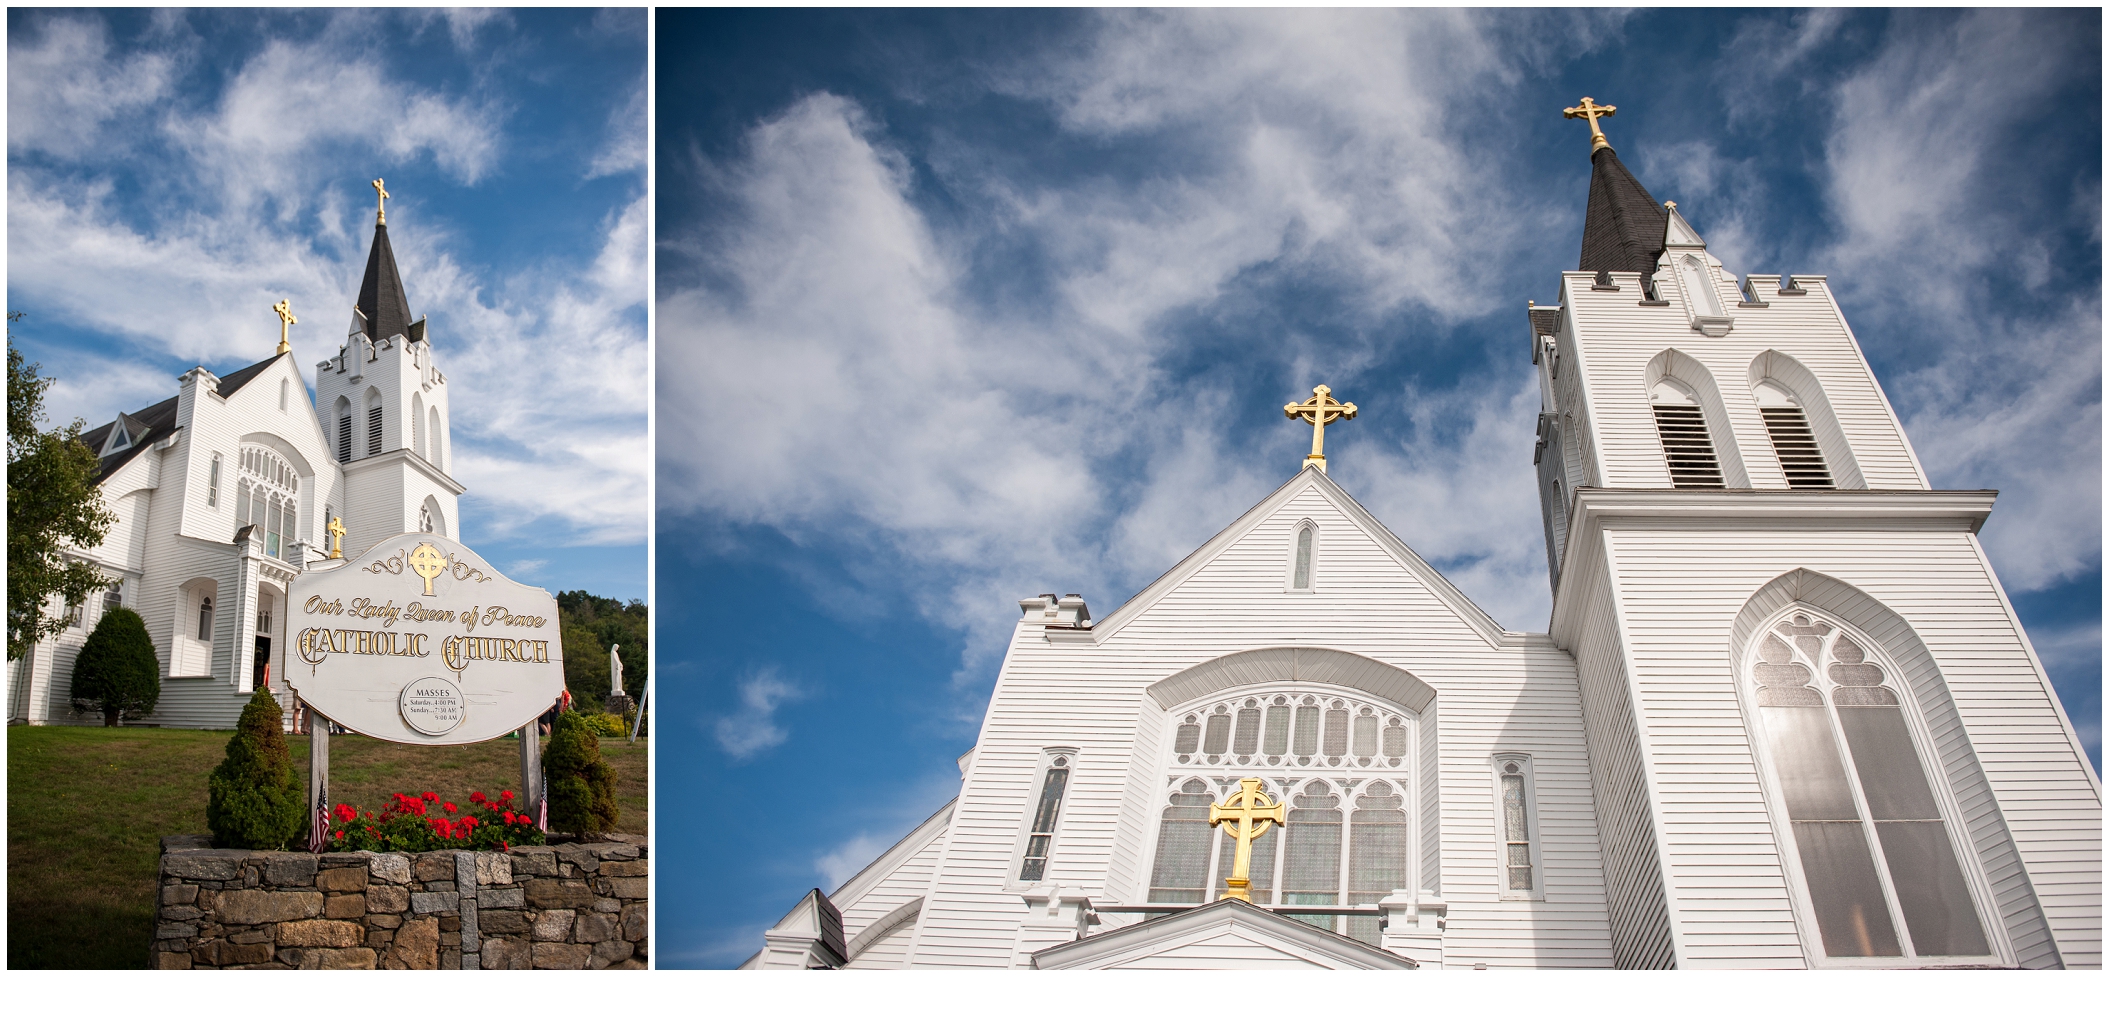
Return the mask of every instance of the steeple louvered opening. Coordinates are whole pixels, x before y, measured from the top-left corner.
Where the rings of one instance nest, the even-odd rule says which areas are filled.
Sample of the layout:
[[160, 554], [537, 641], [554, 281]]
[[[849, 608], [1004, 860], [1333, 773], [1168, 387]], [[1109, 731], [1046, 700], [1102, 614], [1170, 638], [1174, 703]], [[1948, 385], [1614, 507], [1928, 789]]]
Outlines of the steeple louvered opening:
[[1651, 404], [1674, 488], [1719, 488], [1725, 486], [1720, 465], [1698, 400], [1690, 389], [1673, 379], [1663, 379], [1651, 390]]
[[1790, 489], [1829, 489], [1835, 486], [1811, 426], [1803, 409], [1788, 392], [1769, 381], [1759, 385], [1756, 391], [1761, 414]]

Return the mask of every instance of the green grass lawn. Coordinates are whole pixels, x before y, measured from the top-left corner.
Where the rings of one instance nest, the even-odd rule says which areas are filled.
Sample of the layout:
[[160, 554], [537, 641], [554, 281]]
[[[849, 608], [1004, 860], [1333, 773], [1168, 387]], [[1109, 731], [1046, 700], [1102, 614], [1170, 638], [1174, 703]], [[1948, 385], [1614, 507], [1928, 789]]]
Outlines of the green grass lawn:
[[[167, 729], [15, 726], [8, 732], [8, 968], [144, 968], [152, 932], [160, 838], [166, 834], [204, 834], [208, 774], [223, 758], [229, 732]], [[504, 739], [466, 746], [416, 747], [351, 735], [331, 738], [331, 800], [376, 808], [395, 792], [437, 791], [450, 800], [465, 799], [470, 791], [518, 790], [518, 742]], [[619, 776], [620, 832], [646, 834], [647, 742], [603, 738], [601, 752]], [[307, 774], [307, 738], [288, 737], [300, 779]]]

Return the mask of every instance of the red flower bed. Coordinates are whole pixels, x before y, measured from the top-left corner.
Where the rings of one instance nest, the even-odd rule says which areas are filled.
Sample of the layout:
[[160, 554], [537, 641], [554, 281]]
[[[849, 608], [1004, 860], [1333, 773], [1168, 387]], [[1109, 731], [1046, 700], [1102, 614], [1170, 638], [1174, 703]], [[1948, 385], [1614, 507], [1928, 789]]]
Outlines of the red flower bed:
[[416, 795], [398, 793], [379, 811], [361, 811], [345, 803], [334, 807], [327, 850], [420, 852], [442, 849], [476, 849], [507, 850], [516, 845], [542, 845], [547, 841], [543, 832], [535, 827], [533, 817], [512, 810], [514, 793], [507, 789], [494, 803], [483, 792], [472, 792], [469, 803], [483, 810], [485, 815], [459, 814], [458, 806], [429, 791]]

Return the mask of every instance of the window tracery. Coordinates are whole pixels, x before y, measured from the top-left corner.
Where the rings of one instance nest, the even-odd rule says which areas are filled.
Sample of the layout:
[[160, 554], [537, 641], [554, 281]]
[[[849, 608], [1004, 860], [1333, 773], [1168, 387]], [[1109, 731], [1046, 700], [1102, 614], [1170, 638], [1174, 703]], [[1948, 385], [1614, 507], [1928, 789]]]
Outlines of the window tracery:
[[1889, 664], [1872, 653], [1866, 637], [1835, 620], [1798, 609], [1782, 615], [1760, 638], [1749, 669], [1767, 751], [1824, 954], [1831, 958], [1936, 958], [1988, 956], [1990, 947], [1941, 806]]
[[289, 559], [294, 555], [293, 544], [299, 537], [297, 497], [300, 477], [297, 471], [274, 452], [259, 446], [244, 445], [239, 454], [240, 481], [238, 485], [237, 528], [253, 525], [259, 527], [263, 535], [266, 556]]
[[[1244, 777], [1261, 778], [1265, 792], [1288, 805], [1286, 825], [1254, 839], [1249, 879], [1253, 902], [1263, 905], [1374, 906], [1385, 895], [1410, 885], [1413, 715], [1369, 698], [1328, 686], [1315, 690], [1252, 691], [1223, 697], [1173, 713], [1172, 753], [1147, 899], [1150, 903], [1199, 904], [1216, 898], [1235, 856], [1235, 842], [1208, 822], [1209, 804], [1228, 800]], [[1304, 915], [1314, 923], [1375, 944], [1379, 919], [1373, 915]]]

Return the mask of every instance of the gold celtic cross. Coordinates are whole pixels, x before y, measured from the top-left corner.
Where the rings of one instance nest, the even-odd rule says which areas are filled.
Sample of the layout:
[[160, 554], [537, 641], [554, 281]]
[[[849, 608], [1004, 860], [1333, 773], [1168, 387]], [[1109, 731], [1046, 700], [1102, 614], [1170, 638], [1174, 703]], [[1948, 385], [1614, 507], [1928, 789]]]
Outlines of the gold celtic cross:
[[1240, 781], [1240, 791], [1230, 804], [1210, 803], [1209, 822], [1211, 827], [1219, 825], [1237, 842], [1233, 870], [1226, 880], [1226, 891], [1217, 899], [1232, 898], [1250, 903], [1249, 877], [1253, 842], [1265, 834], [1272, 825], [1285, 823], [1285, 804], [1278, 802], [1270, 804], [1258, 778], [1245, 778]]
[[1323, 435], [1325, 426], [1343, 419], [1354, 419], [1357, 415], [1357, 406], [1351, 402], [1343, 404], [1332, 398], [1330, 388], [1322, 384], [1314, 388], [1314, 397], [1302, 403], [1291, 403], [1284, 406], [1285, 417], [1303, 420], [1314, 427], [1312, 448], [1304, 463], [1305, 467], [1315, 466], [1326, 473], [1326, 462], [1323, 452]]
[[281, 338], [276, 353], [283, 354], [290, 352], [289, 333], [289, 326], [298, 322], [290, 308], [289, 299], [284, 299], [272, 307], [281, 320]]
[[1602, 131], [1598, 122], [1599, 118], [1607, 118], [1615, 115], [1616, 107], [1607, 105], [1596, 105], [1590, 97], [1585, 96], [1578, 107], [1572, 107], [1564, 109], [1564, 117], [1570, 119], [1587, 119], [1592, 133], [1591, 153], [1600, 148], [1607, 148], [1611, 146]]
[[342, 557], [342, 540], [347, 531], [340, 517], [333, 516], [327, 524], [326, 529], [332, 540], [332, 545], [329, 557], [335, 559]]
[[424, 580], [424, 596], [434, 596], [432, 582], [435, 577], [445, 572], [448, 566], [445, 558], [431, 543], [421, 543], [418, 547], [411, 551], [407, 559], [409, 569]]
[[371, 185], [377, 192], [377, 223], [385, 226], [385, 200], [391, 197], [385, 187], [382, 179], [378, 178], [372, 181]]

